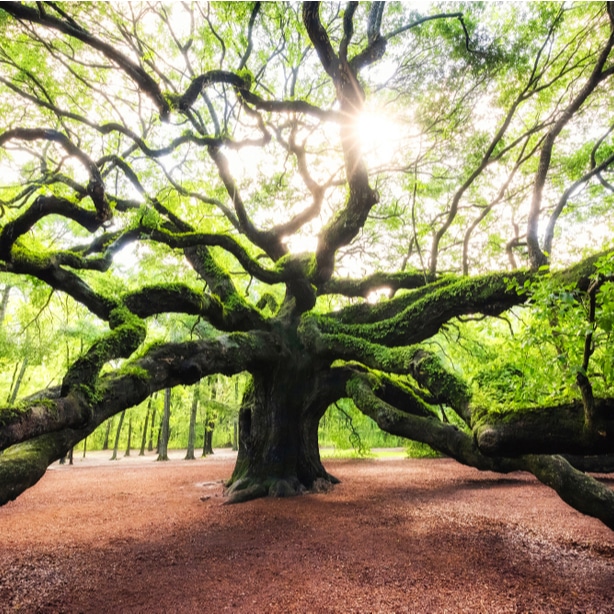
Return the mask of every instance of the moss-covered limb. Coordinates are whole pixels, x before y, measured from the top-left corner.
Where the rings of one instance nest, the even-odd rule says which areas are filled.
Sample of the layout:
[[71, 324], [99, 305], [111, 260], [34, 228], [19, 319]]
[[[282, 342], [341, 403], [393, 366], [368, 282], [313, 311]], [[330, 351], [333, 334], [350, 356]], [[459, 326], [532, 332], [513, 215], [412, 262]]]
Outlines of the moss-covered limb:
[[483, 453], [490, 455], [550, 454], [571, 454], [582, 455], [605, 454], [614, 452], [614, 399], [595, 399], [597, 418], [592, 428], [587, 428], [584, 419], [584, 409], [581, 401], [550, 407], [544, 407], [510, 411], [499, 413], [474, 410], [473, 432], [478, 446]]
[[0, 258], [7, 261], [11, 260], [11, 249], [17, 240], [24, 235], [38, 222], [45, 217], [53, 214], [60, 215], [77, 223], [92, 233], [100, 228], [104, 220], [100, 220], [96, 212], [84, 209], [67, 199], [54, 196], [41, 196], [37, 197], [31, 205], [18, 217], [5, 225], [0, 232]]
[[404, 413], [427, 418], [438, 418], [438, 413], [433, 406], [435, 399], [428, 394], [428, 392], [398, 378], [394, 378], [378, 372], [374, 376], [378, 386], [372, 388], [376, 396], [384, 402], [398, 409]]
[[116, 306], [115, 302], [97, 293], [84, 281], [76, 274], [57, 265], [50, 257], [42, 256], [23, 248], [18, 249], [14, 248], [12, 256], [12, 260], [7, 267], [7, 271], [15, 274], [30, 275], [43, 281], [56, 290], [64, 292], [83, 305], [100, 318], [107, 321], [111, 311]]
[[265, 362], [279, 359], [280, 349], [272, 335], [257, 332], [252, 334], [239, 333], [218, 336], [203, 341], [164, 345], [153, 347], [142, 356], [116, 371], [103, 375], [97, 381], [96, 398], [81, 397], [83, 416], [90, 410], [86, 424], [61, 428], [8, 448], [0, 456], [0, 505], [15, 498], [41, 478], [49, 464], [55, 461], [107, 419], [116, 414], [143, 401], [155, 391], [181, 384], [191, 384], [210, 373], [234, 374], [247, 369], [262, 369]]
[[[164, 387], [165, 381], [157, 389], [154, 382], [148, 382], [146, 371], [133, 368], [124, 368], [118, 373], [106, 375], [98, 389], [98, 397], [94, 400], [86, 396], [78, 397], [82, 415], [88, 414], [86, 423], [62, 425], [59, 430], [55, 430], [9, 447], [0, 456], [0, 506], [12, 500], [37, 482], [44, 474], [49, 465], [63, 456], [76, 444], [90, 434], [109, 417], [146, 399], [151, 389], [156, 390]], [[59, 426], [57, 422], [54, 427]]]
[[63, 251], [64, 252], [53, 252], [49, 254], [49, 258], [57, 265], [62, 266], [66, 266], [78, 270], [91, 270], [101, 272], [106, 272], [110, 267], [112, 263], [112, 258], [106, 255], [99, 257], [83, 257], [75, 253]]
[[360, 279], [343, 279], [333, 278], [320, 285], [318, 292], [319, 295], [331, 294], [338, 294], [349, 297], [361, 297], [366, 298], [374, 291], [383, 288], [388, 289], [394, 293], [398, 290], [403, 289], [410, 290], [420, 288], [435, 281], [434, 277], [417, 271], [410, 271], [394, 273], [378, 272]]
[[507, 472], [521, 469], [520, 460], [497, 457], [488, 457], [481, 453], [470, 434], [463, 432], [453, 425], [444, 423], [434, 416], [426, 417], [403, 411], [402, 406], [396, 407], [380, 398], [374, 389], [378, 384], [367, 375], [356, 373], [349, 378], [346, 389], [348, 395], [354, 402], [360, 411], [374, 420], [383, 431], [399, 436], [424, 443], [462, 463], [484, 470]]
[[325, 315], [327, 317], [344, 324], [363, 324], [374, 323], [389, 319], [397, 315], [418, 301], [448, 285], [458, 281], [458, 277], [447, 276], [419, 288], [401, 293], [390, 300], [383, 300], [373, 304], [366, 302], [357, 303]]
[[436, 403], [448, 405], [470, 425], [471, 413], [469, 404], [471, 399], [471, 393], [466, 383], [458, 376], [446, 369], [436, 355], [423, 349], [419, 349], [414, 355], [410, 363], [408, 372], [419, 384], [430, 392]]
[[614, 491], [594, 478], [574, 468], [566, 459], [559, 455], [549, 456], [540, 456], [523, 456], [524, 469], [531, 472], [544, 484], [554, 489], [561, 498], [569, 505], [582, 513], [596, 518], [602, 521], [605, 525], [614, 531]]
[[348, 379], [347, 392], [359, 409], [374, 420], [384, 430], [389, 433], [425, 443], [460, 462], [478, 469], [506, 473], [519, 470], [531, 472], [544, 484], [554, 489], [563, 500], [577, 510], [600, 520], [610, 528], [614, 530], [614, 492], [593, 478], [575, 469], [561, 456], [524, 455], [516, 458], [488, 457], [481, 453], [472, 437], [450, 425], [442, 423], [432, 418], [425, 418], [403, 413], [378, 398], [372, 390], [372, 385], [364, 375], [355, 376]]
[[390, 348], [379, 344], [371, 343], [360, 338], [344, 334], [325, 334], [320, 332], [317, 325], [317, 318], [305, 316], [299, 327], [299, 333], [301, 340], [314, 356], [332, 361], [336, 360], [357, 361], [368, 367], [391, 373], [407, 374], [411, 363], [420, 348], [416, 346]]
[[245, 270], [249, 274], [263, 282], [271, 284], [280, 283], [288, 279], [289, 275], [284, 275], [284, 271], [277, 269], [266, 269], [250, 256], [246, 249], [230, 236], [221, 234], [190, 232], [175, 233], [162, 229], [151, 230], [143, 227], [141, 232], [152, 240], [176, 248], [185, 248], [197, 246], [214, 246], [222, 248], [234, 256]]
[[265, 320], [258, 310], [249, 305], [237, 290], [230, 276], [215, 260], [208, 247], [202, 246], [185, 248], [184, 252], [187, 259], [194, 269], [207, 284], [212, 294], [217, 295], [223, 304], [225, 330], [248, 330], [266, 327]]
[[178, 283], [174, 284], [160, 284], [153, 286], [147, 286], [123, 296], [122, 301], [130, 311], [139, 317], [144, 318], [161, 313], [182, 313], [206, 317], [215, 326], [223, 329], [224, 325], [223, 314], [223, 305], [214, 297], [195, 291], [185, 284]]
[[301, 340], [314, 356], [332, 361], [339, 359], [349, 361], [357, 361], [370, 368], [389, 373], [409, 375], [423, 388], [428, 391], [431, 403], [445, 404], [451, 407], [468, 423], [470, 419], [469, 403], [471, 396], [469, 389], [463, 380], [443, 367], [438, 357], [419, 346], [410, 346], [390, 348], [379, 344], [371, 343], [362, 339], [343, 334], [332, 335], [319, 333], [316, 318], [304, 317], [299, 329]]
[[74, 392], [65, 397], [58, 397], [39, 398], [30, 402], [26, 401], [15, 407], [0, 408], [0, 450], [46, 433], [57, 431], [69, 427], [73, 428], [82, 427], [91, 417], [91, 406], [81, 394]]
[[[376, 324], [399, 316], [407, 310], [421, 301], [440, 296], [441, 300], [449, 300], [451, 294], [458, 293], [462, 295], [472, 291], [472, 287], [475, 279], [476, 289], [486, 281], [486, 277], [477, 278], [457, 277], [451, 275], [440, 278], [414, 290], [400, 294], [392, 299], [379, 302], [375, 304], [363, 303], [352, 305], [333, 313], [327, 314], [328, 318], [344, 324]], [[594, 274], [595, 263], [608, 252], [603, 252], [589, 257], [567, 269], [551, 272], [552, 278], [566, 284], [577, 284], [580, 290], [586, 290], [590, 282], [590, 276]], [[526, 271], [515, 271], [511, 272], [494, 274], [488, 277], [494, 281], [499, 280], [493, 288], [493, 309], [497, 309], [497, 298], [502, 282], [507, 286], [512, 282], [520, 287], [528, 279], [537, 278], [538, 274], [532, 274]], [[351, 287], [361, 288], [361, 279], [348, 282], [341, 281], [342, 284], [349, 283]], [[331, 279], [333, 287], [340, 282]], [[392, 285], [381, 283], [378, 287], [386, 285], [393, 287]], [[325, 289], [330, 285], [326, 284], [321, 287]], [[465, 291], [462, 284], [468, 284]], [[517, 302], [523, 302], [520, 296]], [[364, 278], [369, 283], [370, 277]], [[449, 293], [443, 292], [448, 287]]]
[[144, 371], [131, 368], [105, 377], [103, 384], [99, 387], [97, 401], [85, 396], [77, 397], [80, 404], [83, 417], [87, 416], [86, 423], [60, 425], [57, 421], [53, 426], [62, 428], [32, 438], [7, 448], [0, 456], [0, 506], [12, 500], [37, 482], [44, 474], [49, 465], [63, 456], [76, 444], [90, 434], [109, 417], [146, 399], [150, 392]]
[[115, 308], [109, 315], [109, 324], [112, 330], [95, 342], [85, 354], [77, 359], [68, 370], [62, 382], [62, 396], [66, 395], [73, 389], [89, 390], [89, 394], [94, 394], [96, 380], [103, 365], [113, 359], [130, 357], [146, 338], [146, 328], [142, 319], [135, 315], [126, 307], [122, 305]]
[[[215, 373], [230, 375], [246, 370], [251, 371], [266, 368], [266, 365], [279, 360], [282, 348], [278, 338], [269, 332], [252, 331], [247, 333], [234, 333], [217, 335], [202, 340], [179, 343], [169, 343], [152, 347], [141, 356], [127, 363], [123, 369], [135, 368], [147, 372], [145, 379], [150, 392], [177, 385], [189, 385], [197, 382], [204, 376]], [[101, 381], [110, 381], [106, 375]]]
[[0, 506], [14, 499], [41, 479], [50, 464], [62, 456], [71, 447], [66, 447], [66, 438], [63, 433], [55, 433], [41, 436], [26, 442], [18, 444], [7, 449], [0, 456]]
[[433, 336], [440, 329], [442, 325], [457, 316], [478, 313], [489, 315], [497, 315], [513, 306], [521, 303], [525, 300], [509, 282], [509, 277], [522, 280], [524, 273], [499, 273], [483, 276], [458, 280], [424, 296], [390, 318], [377, 322], [362, 324], [343, 324], [330, 317], [319, 317], [318, 327], [324, 332], [334, 334], [344, 333], [367, 339], [372, 342], [387, 345], [406, 345], [418, 343]]

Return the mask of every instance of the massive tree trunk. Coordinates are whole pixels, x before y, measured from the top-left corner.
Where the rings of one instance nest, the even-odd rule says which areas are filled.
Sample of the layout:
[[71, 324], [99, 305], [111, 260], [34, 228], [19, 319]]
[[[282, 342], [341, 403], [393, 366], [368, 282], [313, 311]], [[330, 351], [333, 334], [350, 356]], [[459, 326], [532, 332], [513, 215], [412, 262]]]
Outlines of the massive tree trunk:
[[239, 417], [239, 449], [237, 463], [229, 485], [229, 502], [239, 502], [263, 496], [291, 496], [312, 489], [320, 489], [339, 481], [326, 471], [321, 462], [318, 444], [318, 424], [328, 404], [317, 395], [318, 379], [310, 368], [305, 369], [285, 362], [265, 371], [255, 374], [244, 395]]

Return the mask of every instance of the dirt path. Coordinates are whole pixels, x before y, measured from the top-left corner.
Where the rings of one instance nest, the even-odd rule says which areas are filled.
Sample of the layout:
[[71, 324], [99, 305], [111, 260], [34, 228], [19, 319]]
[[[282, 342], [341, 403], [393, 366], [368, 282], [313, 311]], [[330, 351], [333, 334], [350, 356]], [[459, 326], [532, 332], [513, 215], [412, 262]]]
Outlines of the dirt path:
[[449, 612], [494, 613], [507, 612], [614, 613], [614, 532], [568, 508], [549, 490], [522, 473], [502, 478], [463, 467], [449, 460], [330, 460], [324, 464], [343, 481], [333, 492], [285, 500], [260, 500], [236, 506], [223, 506], [221, 480], [230, 476], [233, 456], [219, 453], [204, 460], [157, 463], [131, 458], [112, 463], [101, 457], [75, 461], [75, 467], [54, 465], [41, 482], [17, 500], [0, 509], [0, 612], [138, 612], [159, 613], [210, 612], [285, 613]]

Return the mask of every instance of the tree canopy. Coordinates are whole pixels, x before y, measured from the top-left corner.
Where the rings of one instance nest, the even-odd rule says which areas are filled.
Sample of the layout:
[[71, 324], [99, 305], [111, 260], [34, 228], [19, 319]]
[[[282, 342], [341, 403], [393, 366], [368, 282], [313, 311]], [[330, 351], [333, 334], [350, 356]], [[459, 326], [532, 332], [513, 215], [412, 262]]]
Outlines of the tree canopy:
[[[39, 480], [48, 466], [107, 419], [164, 388], [195, 383], [212, 374], [251, 374], [240, 408], [239, 455], [229, 486], [230, 501], [289, 495], [335, 483], [319, 460], [318, 423], [329, 405], [348, 398], [384, 431], [418, 441], [477, 469], [532, 472], [571, 505], [614, 528], [614, 492], [583, 470], [607, 470], [614, 447], [613, 353], [610, 339], [614, 317], [612, 226], [614, 139], [612, 79], [614, 72], [614, 6], [610, 3], [383, 3], [223, 3], [3, 2], [0, 6], [0, 166], [0, 272], [3, 291], [0, 341], [8, 354], [15, 343], [4, 315], [38, 298], [37, 318], [60, 296], [67, 311], [63, 320], [49, 316], [42, 326], [49, 344], [78, 320], [79, 352], [67, 352], [63, 374], [34, 394], [0, 408], [0, 504], [9, 501]], [[173, 334], [161, 342], [154, 330], [163, 323]]]

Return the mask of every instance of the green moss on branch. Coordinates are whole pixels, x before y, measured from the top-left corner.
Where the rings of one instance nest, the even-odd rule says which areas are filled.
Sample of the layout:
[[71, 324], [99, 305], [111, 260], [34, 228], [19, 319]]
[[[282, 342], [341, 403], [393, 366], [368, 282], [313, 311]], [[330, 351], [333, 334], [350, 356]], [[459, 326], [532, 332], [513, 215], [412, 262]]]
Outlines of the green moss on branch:
[[[373, 343], [379, 343], [384, 345], [415, 344], [429, 338], [436, 334], [442, 325], [455, 317], [476, 313], [491, 315], [497, 315], [513, 306], [524, 302], [525, 298], [519, 295], [509, 282], [510, 273], [499, 273], [477, 277], [462, 279], [453, 283], [445, 285], [415, 301], [401, 311], [387, 319], [360, 324], [342, 323], [331, 317], [319, 317], [318, 326], [323, 332], [335, 334], [345, 333], [366, 339]], [[514, 278], [520, 281], [526, 277], [526, 273], [513, 273]]]

